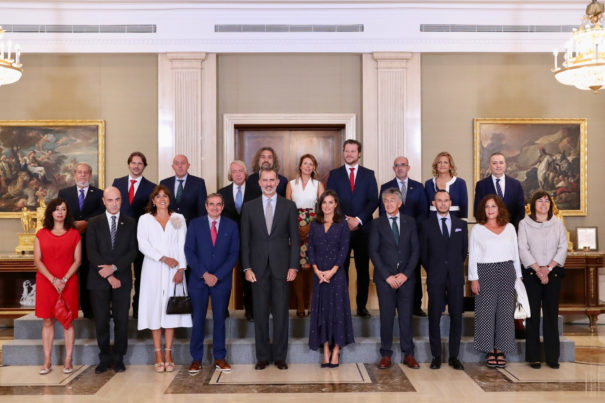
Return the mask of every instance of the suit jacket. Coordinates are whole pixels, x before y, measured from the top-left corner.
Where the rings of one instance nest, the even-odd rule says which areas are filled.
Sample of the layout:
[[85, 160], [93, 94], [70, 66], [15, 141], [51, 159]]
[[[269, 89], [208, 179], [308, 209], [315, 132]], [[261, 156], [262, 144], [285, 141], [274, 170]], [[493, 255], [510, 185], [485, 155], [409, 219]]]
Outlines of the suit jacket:
[[417, 230], [417, 225], [413, 219], [405, 215], [400, 215], [400, 233], [399, 244], [396, 245], [390, 221], [386, 214], [376, 219], [370, 228], [369, 251], [370, 257], [374, 265], [374, 282], [385, 281], [387, 277], [402, 273], [411, 280], [415, 280], [415, 270], [420, 254]]
[[232, 271], [239, 257], [239, 232], [237, 224], [225, 216], [221, 217], [217, 235], [216, 243], [213, 247], [208, 217], [208, 215], [193, 219], [188, 227], [185, 245], [186, 259], [191, 270], [189, 278], [189, 288], [201, 288], [207, 286], [202, 276], [207, 272], [217, 276], [219, 283], [224, 283], [230, 290], [231, 286]]
[[180, 202], [176, 201], [175, 187], [176, 177], [174, 176], [164, 179], [160, 183], [168, 188], [170, 192], [170, 207], [176, 212], [181, 214], [185, 217], [187, 224], [193, 219], [206, 214], [205, 203], [207, 196], [205, 182], [202, 178], [188, 174], [183, 190], [182, 196]]
[[245, 204], [242, 209], [241, 226], [241, 247], [242, 251], [241, 262], [243, 269], [252, 268], [257, 278], [261, 277], [266, 269], [271, 270], [272, 276], [285, 280], [289, 268], [299, 269], [299, 234], [297, 217], [298, 213], [296, 203], [277, 195], [276, 204], [272, 226], [271, 235], [267, 233], [262, 197], [257, 198]]
[[432, 285], [439, 285], [447, 283], [454, 285], [462, 285], [465, 283], [464, 276], [464, 265], [468, 252], [468, 236], [467, 223], [459, 218], [454, 216], [450, 215], [451, 221], [450, 237], [446, 239], [442, 235], [439, 217], [431, 216], [422, 223], [420, 234], [420, 242], [422, 251], [421, 256], [422, 263], [427, 273], [427, 284]]
[[[259, 173], [257, 172], [252, 174], [247, 178], [246, 183], [246, 193], [250, 192], [250, 198], [253, 199], [262, 196], [262, 191], [259, 184]], [[288, 179], [278, 173], [279, 183], [276, 191], [279, 196], [285, 197]]]
[[[400, 213], [414, 218], [417, 224], [420, 225], [425, 220], [428, 215], [428, 205], [423, 185], [421, 183], [408, 178], [406, 201], [399, 209]], [[379, 208], [379, 214], [382, 215], [386, 214], [383, 202], [381, 196], [384, 190], [391, 188], [399, 188], [397, 178], [394, 179], [382, 185], [380, 189], [379, 196], [380, 203]]]
[[59, 190], [58, 197], [63, 198], [68, 205], [71, 213], [75, 220], [78, 221], [84, 220], [86, 221], [90, 218], [103, 213], [105, 209], [102, 199], [103, 195], [103, 191], [89, 184], [88, 193], [87, 191], [82, 209], [81, 211], [79, 207], [79, 196], [77, 187], [76, 185]]
[[[235, 202], [233, 194], [233, 188], [234, 184], [232, 183], [218, 190], [218, 193], [223, 196], [224, 204], [224, 208], [222, 214], [223, 217], [227, 217], [232, 220], [236, 222], [239, 227], [241, 219], [241, 214], [236, 211]], [[253, 192], [250, 192], [247, 183], [245, 189], [243, 196], [243, 204], [255, 198]]]
[[340, 200], [340, 206], [343, 213], [348, 216], [357, 217], [362, 220], [362, 228], [368, 228], [371, 221], [373, 213], [378, 205], [378, 189], [376, 179], [373, 171], [359, 165], [355, 181], [354, 191], [351, 191], [349, 178], [349, 174], [346, 170], [345, 165], [330, 171], [327, 188], [336, 191]]
[[132, 217], [136, 220], [145, 213], [145, 207], [149, 201], [149, 197], [156, 185], [156, 184], [148, 180], [143, 176], [139, 185], [133, 199], [132, 206], [129, 202], [128, 192], [130, 185], [128, 175], [123, 177], [114, 179], [112, 186], [113, 186], [119, 189], [122, 197], [121, 213], [130, 217]]
[[[510, 222], [517, 228], [520, 220], [524, 218], [525, 214], [525, 206], [524, 195], [521, 183], [517, 180], [505, 174], [504, 203], [508, 210], [510, 217]], [[486, 195], [493, 194], [497, 194], [491, 175], [476, 183], [475, 191], [474, 210], [476, 210], [480, 202]]]
[[137, 254], [137, 244], [136, 235], [137, 225], [136, 220], [121, 213], [117, 223], [117, 230], [115, 242], [115, 246], [112, 250], [110, 228], [105, 212], [92, 218], [88, 222], [86, 242], [89, 264], [89, 270], [87, 284], [87, 289], [107, 289], [111, 288], [109, 282], [98, 274], [99, 269], [98, 265], [115, 265], [118, 269], [113, 275], [120, 280], [123, 287], [130, 289], [132, 286], [132, 278], [131, 265]]

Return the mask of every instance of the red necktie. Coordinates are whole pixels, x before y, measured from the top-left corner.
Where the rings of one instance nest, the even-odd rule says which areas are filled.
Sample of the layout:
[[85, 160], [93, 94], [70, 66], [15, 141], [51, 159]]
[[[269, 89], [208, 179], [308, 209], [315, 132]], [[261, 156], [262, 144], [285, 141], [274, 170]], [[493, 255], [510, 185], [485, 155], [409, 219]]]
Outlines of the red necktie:
[[211, 233], [211, 237], [213, 246], [215, 246], [217, 237], [216, 221], [212, 221]]
[[355, 168], [348, 168], [350, 169], [350, 173], [349, 177], [351, 189], [352, 193], [354, 191], [355, 183], [355, 176], [354, 174]]
[[134, 193], [135, 193], [134, 189], [134, 185], [136, 182], [136, 180], [132, 179], [129, 181], [131, 182], [131, 186], [130, 186], [128, 195], [129, 197], [129, 204], [132, 204], [132, 202], [134, 198]]

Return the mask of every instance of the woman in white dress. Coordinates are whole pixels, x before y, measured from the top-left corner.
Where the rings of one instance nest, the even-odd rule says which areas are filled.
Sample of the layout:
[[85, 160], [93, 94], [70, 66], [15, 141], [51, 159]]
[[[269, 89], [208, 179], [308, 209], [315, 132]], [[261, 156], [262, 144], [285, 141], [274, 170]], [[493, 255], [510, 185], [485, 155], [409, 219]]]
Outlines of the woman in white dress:
[[[182, 282], [187, 264], [184, 252], [184, 246], [186, 235], [186, 221], [182, 215], [169, 210], [170, 198], [169, 190], [164, 185], [158, 185], [151, 194], [146, 214], [139, 218], [137, 234], [139, 250], [145, 255], [142, 268], [138, 318], [138, 330], [151, 329], [155, 353], [155, 362], [154, 367], [157, 372], [172, 372], [175, 368], [172, 356], [172, 346], [174, 338], [174, 328], [181, 327], [192, 327], [191, 314], [167, 315], [166, 311], [168, 298], [175, 294], [175, 284], [179, 296], [186, 285]], [[164, 329], [165, 343], [165, 357], [162, 356], [161, 349], [162, 329]]]
[[310, 154], [305, 154], [299, 159], [298, 173], [297, 177], [289, 182], [286, 189], [286, 198], [295, 202], [297, 206], [299, 214], [298, 218], [300, 238], [300, 262], [301, 272], [294, 281], [294, 287], [297, 304], [297, 317], [305, 317], [305, 307], [310, 307], [310, 303], [312, 274], [309, 269], [311, 268], [307, 255], [308, 245], [308, 235], [311, 222], [315, 215], [315, 206], [319, 196], [324, 192], [324, 185], [318, 180], [319, 176], [317, 169], [318, 164], [316, 158]]

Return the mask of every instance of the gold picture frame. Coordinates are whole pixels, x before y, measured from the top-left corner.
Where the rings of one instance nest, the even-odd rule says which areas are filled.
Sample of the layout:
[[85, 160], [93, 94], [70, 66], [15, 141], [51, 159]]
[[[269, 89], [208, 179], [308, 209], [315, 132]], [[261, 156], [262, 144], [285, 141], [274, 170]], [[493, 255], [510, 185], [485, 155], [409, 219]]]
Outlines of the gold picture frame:
[[73, 171], [77, 162], [86, 162], [94, 168], [91, 183], [103, 189], [105, 185], [105, 121], [101, 120], [9, 120], [0, 122], [0, 218], [20, 218], [23, 206], [34, 211], [42, 198], [47, 201], [55, 197], [60, 189], [74, 184]]
[[549, 192], [564, 216], [587, 216], [587, 118], [568, 118], [539, 119], [529, 118], [519, 119], [497, 118], [474, 118], [474, 177], [475, 183], [489, 174], [489, 156], [494, 152], [503, 152], [507, 161], [507, 174], [519, 180], [523, 187], [526, 204], [536, 190], [543, 189]]

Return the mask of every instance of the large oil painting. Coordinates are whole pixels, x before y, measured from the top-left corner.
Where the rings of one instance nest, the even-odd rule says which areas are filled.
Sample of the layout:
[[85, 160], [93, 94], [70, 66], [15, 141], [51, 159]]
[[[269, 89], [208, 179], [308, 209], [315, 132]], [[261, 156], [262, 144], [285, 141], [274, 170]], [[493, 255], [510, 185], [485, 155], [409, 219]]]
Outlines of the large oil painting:
[[105, 122], [100, 120], [82, 121], [0, 121], [0, 218], [17, 218], [24, 207], [33, 211], [39, 204], [40, 200], [48, 201], [56, 197], [60, 189], [75, 184], [73, 174], [75, 166], [78, 162], [85, 162], [92, 166], [93, 172], [91, 183], [101, 188], [105, 186]]
[[507, 164], [507, 174], [519, 180], [523, 187], [526, 203], [530, 200], [532, 194], [540, 188], [550, 193], [562, 214], [569, 216], [582, 216], [587, 214], [587, 119], [474, 119], [474, 142], [475, 148], [474, 177], [475, 181], [490, 175], [488, 163], [490, 155], [495, 152], [501, 152], [505, 155]]

